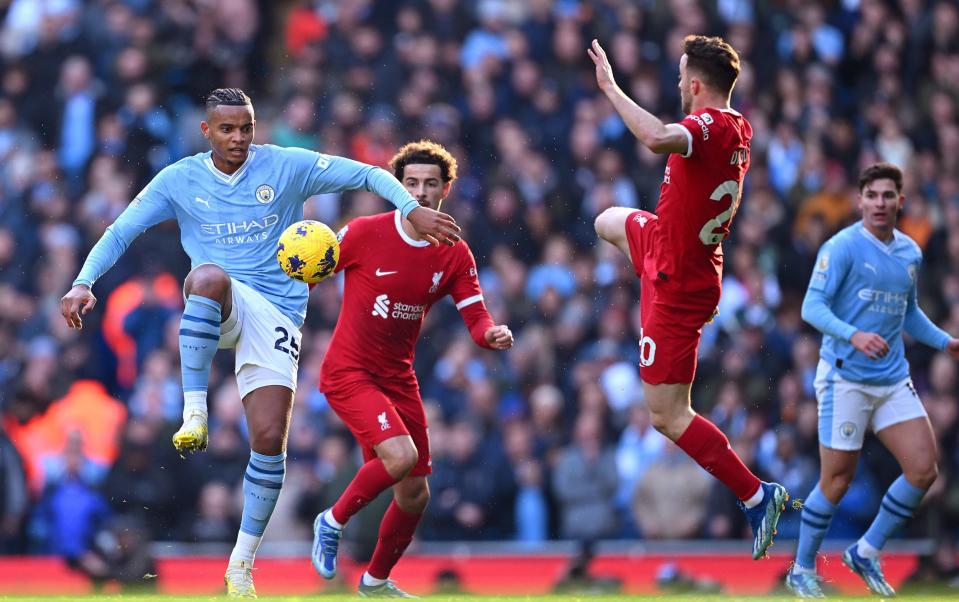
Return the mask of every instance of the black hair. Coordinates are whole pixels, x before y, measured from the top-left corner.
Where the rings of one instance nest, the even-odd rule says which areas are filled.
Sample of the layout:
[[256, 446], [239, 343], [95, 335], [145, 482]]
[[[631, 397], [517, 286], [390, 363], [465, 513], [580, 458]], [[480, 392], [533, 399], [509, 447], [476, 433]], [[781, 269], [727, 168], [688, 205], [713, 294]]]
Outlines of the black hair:
[[207, 111], [211, 110], [220, 105], [235, 106], [253, 105], [250, 97], [242, 90], [238, 88], [219, 88], [210, 92], [205, 99], [205, 104]]

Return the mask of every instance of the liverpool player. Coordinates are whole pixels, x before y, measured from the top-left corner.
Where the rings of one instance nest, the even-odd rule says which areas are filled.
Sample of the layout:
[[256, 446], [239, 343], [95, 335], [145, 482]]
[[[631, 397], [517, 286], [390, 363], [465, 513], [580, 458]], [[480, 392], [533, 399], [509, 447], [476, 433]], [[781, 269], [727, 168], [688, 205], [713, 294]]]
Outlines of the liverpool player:
[[720, 296], [723, 259], [721, 243], [726, 237], [741, 197], [743, 180], [749, 166], [751, 126], [741, 114], [730, 108], [730, 96], [740, 70], [739, 56], [731, 46], [718, 37], [688, 36], [684, 41], [684, 51], [679, 64], [683, 120], [668, 125], [637, 105], [617, 86], [606, 53], [595, 39], [587, 52], [595, 65], [597, 82], [633, 134], [654, 153], [669, 154], [656, 214], [617, 207], [605, 210], [595, 221], [597, 234], [629, 256], [641, 281], [640, 373], [653, 425], [737, 495], [754, 531], [753, 559], [763, 558], [771, 543], [788, 494], [781, 485], [761, 482], [742, 462], [719, 429], [691, 409], [690, 393], [702, 327], [713, 318]]
[[[326, 580], [334, 578], [339, 539], [346, 521], [383, 491], [394, 486], [394, 498], [381, 523], [377, 545], [368, 568], [360, 580], [359, 593], [365, 597], [409, 597], [388, 579], [391, 570], [409, 544], [430, 496], [425, 476], [432, 472], [426, 420], [413, 365], [414, 347], [425, 315], [438, 300], [450, 294], [477, 345], [491, 349], [511, 348], [514, 337], [507, 326], [494, 324], [484, 304], [474, 257], [464, 241], [442, 249], [424, 240], [398, 211], [353, 220], [339, 232], [341, 254], [337, 270], [345, 270], [345, 287], [341, 312], [322, 367], [320, 387], [329, 403], [363, 447], [365, 463], [337, 502], [314, 520], [313, 565]], [[443, 146], [425, 140], [405, 145], [389, 162], [395, 176], [423, 207], [439, 209], [456, 177], [457, 162]]]

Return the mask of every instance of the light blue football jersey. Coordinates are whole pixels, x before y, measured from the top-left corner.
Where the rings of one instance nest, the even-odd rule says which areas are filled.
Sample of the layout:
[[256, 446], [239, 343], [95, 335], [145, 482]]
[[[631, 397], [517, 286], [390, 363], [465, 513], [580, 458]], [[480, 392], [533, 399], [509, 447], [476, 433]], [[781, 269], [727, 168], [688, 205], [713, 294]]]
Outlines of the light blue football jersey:
[[[841, 377], [849, 381], [881, 385], [894, 383], [909, 377], [909, 366], [905, 358], [902, 334], [904, 328], [919, 339], [938, 348], [944, 348], [950, 336], [934, 326], [918, 307], [916, 299], [916, 280], [922, 257], [921, 250], [911, 238], [896, 229], [892, 241], [887, 244], [878, 239], [866, 229], [860, 221], [842, 230], [825, 243], [820, 250], [804, 304], [804, 317], [816, 326], [836, 317], [844, 323], [833, 328], [834, 334], [824, 334], [820, 352], [821, 358], [837, 368]], [[889, 345], [889, 353], [884, 357], [872, 360], [852, 346], [848, 339], [857, 331], [872, 332], [881, 335]], [[822, 293], [826, 304], [811, 309], [821, 315], [807, 315], [809, 300], [815, 290]], [[827, 316], [829, 309], [835, 316]]]
[[194, 267], [208, 262], [220, 266], [232, 277], [259, 292], [299, 326], [305, 318], [308, 289], [307, 284], [288, 278], [276, 260], [278, 238], [285, 228], [303, 218], [303, 204], [312, 195], [354, 189], [366, 189], [386, 198], [407, 214], [418, 205], [401, 184], [385, 170], [348, 159], [297, 148], [283, 148], [270, 145], [251, 145], [247, 160], [235, 173], [228, 175], [215, 168], [209, 151], [185, 158], [165, 168], [150, 182], [107, 230], [88, 256], [75, 283], [91, 285], [113, 265], [134, 239], [151, 226], [168, 219], [176, 219], [181, 232], [181, 242]]

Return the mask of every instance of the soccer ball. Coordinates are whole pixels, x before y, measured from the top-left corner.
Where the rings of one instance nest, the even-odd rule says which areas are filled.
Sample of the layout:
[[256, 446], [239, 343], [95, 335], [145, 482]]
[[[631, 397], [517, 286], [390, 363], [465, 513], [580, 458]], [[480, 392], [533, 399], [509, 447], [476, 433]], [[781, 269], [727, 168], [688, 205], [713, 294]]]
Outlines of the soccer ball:
[[320, 282], [333, 274], [339, 260], [340, 250], [336, 235], [328, 226], [318, 221], [306, 220], [291, 224], [280, 236], [277, 248], [277, 260], [284, 272], [292, 278], [310, 284]]

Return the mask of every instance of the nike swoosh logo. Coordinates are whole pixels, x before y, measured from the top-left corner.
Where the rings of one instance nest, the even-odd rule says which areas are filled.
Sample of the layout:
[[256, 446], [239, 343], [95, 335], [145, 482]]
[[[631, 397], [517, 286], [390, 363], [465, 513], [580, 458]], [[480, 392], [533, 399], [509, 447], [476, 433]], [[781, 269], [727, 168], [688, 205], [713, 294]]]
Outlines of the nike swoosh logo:
[[390, 275], [398, 273], [398, 271], [381, 271], [378, 267], [374, 275], [378, 276], [383, 276]]

